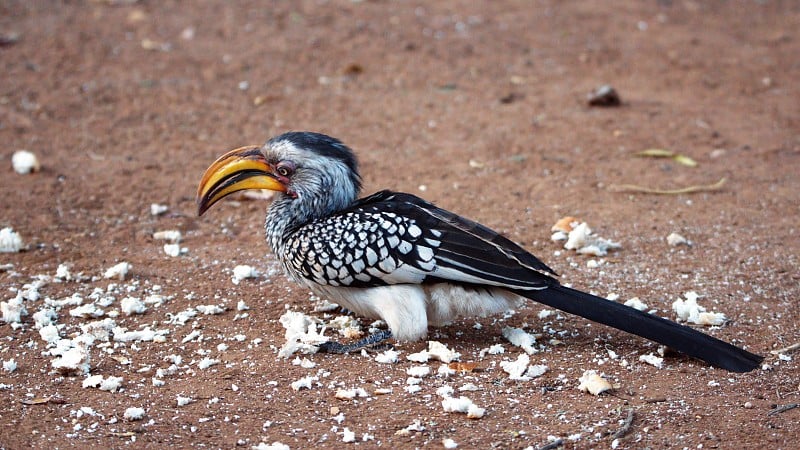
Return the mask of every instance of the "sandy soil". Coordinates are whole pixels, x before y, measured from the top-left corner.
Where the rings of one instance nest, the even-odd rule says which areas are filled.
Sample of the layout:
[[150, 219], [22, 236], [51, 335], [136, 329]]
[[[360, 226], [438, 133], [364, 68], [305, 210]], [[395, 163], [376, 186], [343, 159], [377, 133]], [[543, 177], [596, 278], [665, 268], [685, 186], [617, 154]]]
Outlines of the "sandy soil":
[[[21, 253], [0, 253], [0, 301], [8, 302], [27, 284], [43, 278], [39, 299], [27, 299], [21, 325], [0, 324], [0, 360], [15, 371], [0, 370], [0, 448], [85, 448], [229, 448], [279, 442], [294, 448], [341, 448], [348, 429], [360, 447], [439, 448], [450, 438], [462, 448], [535, 448], [561, 438], [566, 448], [797, 448], [800, 408], [770, 413], [777, 407], [800, 403], [799, 352], [769, 353], [800, 342], [798, 206], [800, 151], [800, 5], [789, 1], [696, 1], [596, 2], [521, 1], [465, 2], [362, 1], [242, 2], [117, 1], [61, 2], [10, 0], [0, 2], [0, 226], [18, 230], [27, 247]], [[475, 372], [422, 378], [419, 393], [407, 392], [408, 355], [426, 348], [425, 342], [397, 344], [400, 362], [380, 365], [371, 355], [310, 355], [313, 369], [276, 357], [285, 335], [278, 318], [288, 309], [329, 320], [282, 274], [262, 239], [264, 200], [226, 201], [198, 219], [193, 196], [201, 173], [221, 152], [289, 130], [316, 130], [341, 138], [359, 153], [367, 193], [383, 188], [410, 191], [498, 230], [535, 252], [574, 286], [624, 300], [637, 296], [664, 316], [674, 317], [670, 304], [689, 290], [701, 295], [700, 303], [731, 318], [729, 325], [706, 332], [768, 356], [763, 369], [737, 376], [673, 354], [659, 368], [640, 362], [638, 356], [656, 352], [655, 344], [558, 313], [541, 320], [536, 304], [511, 316], [463, 321], [429, 335], [479, 365]], [[116, 392], [82, 386], [85, 374], [55, 372], [51, 350], [34, 325], [33, 314], [77, 293], [85, 305], [106, 298], [102, 317], [74, 318], [68, 305], [57, 309], [61, 338], [77, 337], [82, 325], [111, 316], [118, 327], [163, 331], [156, 341], [96, 341], [89, 350], [89, 374], [123, 378]], [[565, 214], [579, 217], [624, 247], [590, 268], [585, 257], [563, 250], [549, 239], [551, 225]], [[549, 366], [546, 374], [529, 381], [512, 381], [499, 365], [524, 353], [500, 336], [505, 325], [542, 335], [530, 362]], [[481, 420], [443, 410], [437, 388], [449, 386], [487, 411]], [[616, 191], [624, 183], [664, 189], [713, 184], [724, 177], [725, 185], [714, 191], [664, 196]], [[578, 379], [588, 368], [602, 372], [619, 388], [598, 398], [577, 390]], [[622, 96], [621, 108], [588, 107], [586, 93], [609, 82]], [[11, 170], [11, 156], [19, 148], [34, 152], [43, 164], [41, 172], [22, 176]], [[693, 169], [667, 159], [637, 158], [632, 154], [650, 148], [673, 150], [699, 162]], [[186, 254], [170, 258], [153, 232], [180, 229]], [[200, 305], [222, 305], [222, 314], [198, 314], [181, 325], [176, 315]], [[124, 260], [133, 266], [124, 281], [103, 279], [104, 270]], [[150, 301], [142, 315], [121, 313], [126, 296]], [[232, 268], [252, 264], [261, 275], [232, 284]], [[336, 389], [361, 387], [369, 396], [339, 401]], [[671, 248], [664, 238], [676, 231], [694, 244]], [[290, 384], [306, 376], [318, 377], [309, 389], [293, 390]], [[502, 344], [505, 354], [479, 356], [481, 348]], [[123, 418], [131, 406], [145, 409], [141, 421]], [[631, 410], [634, 418], [625, 435], [615, 438]], [[166, 214], [151, 215], [152, 203], [168, 205]], [[60, 264], [68, 266], [72, 277], [54, 278]], [[420, 432], [396, 433], [418, 420]], [[478, 390], [459, 392], [468, 382]]]

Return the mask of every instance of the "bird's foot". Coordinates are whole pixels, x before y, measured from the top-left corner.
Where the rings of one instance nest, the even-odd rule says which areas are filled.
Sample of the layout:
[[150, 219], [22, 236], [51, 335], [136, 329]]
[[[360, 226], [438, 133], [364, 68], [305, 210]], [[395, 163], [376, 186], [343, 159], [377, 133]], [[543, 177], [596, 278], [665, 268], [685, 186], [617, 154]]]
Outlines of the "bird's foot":
[[335, 341], [330, 341], [320, 344], [318, 348], [318, 352], [323, 353], [344, 354], [359, 350], [366, 348], [375, 348], [378, 344], [387, 345], [382, 343], [392, 337], [391, 330], [381, 330], [370, 335], [355, 342], [347, 344], [343, 344]]

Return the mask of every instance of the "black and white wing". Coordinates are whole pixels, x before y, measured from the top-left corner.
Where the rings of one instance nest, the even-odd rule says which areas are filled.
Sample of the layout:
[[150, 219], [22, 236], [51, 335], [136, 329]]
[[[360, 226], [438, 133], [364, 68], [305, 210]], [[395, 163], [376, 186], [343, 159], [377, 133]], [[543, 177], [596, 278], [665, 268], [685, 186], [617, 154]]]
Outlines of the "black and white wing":
[[548, 274], [555, 274], [550, 268], [516, 244], [486, 227], [442, 209], [411, 194], [382, 191], [357, 201], [349, 208], [329, 217], [311, 223], [297, 229], [287, 240], [284, 260], [290, 272], [297, 276], [325, 285], [363, 287], [405, 283], [416, 284], [446, 281], [469, 284], [491, 285], [524, 290], [541, 289], [558, 283]]

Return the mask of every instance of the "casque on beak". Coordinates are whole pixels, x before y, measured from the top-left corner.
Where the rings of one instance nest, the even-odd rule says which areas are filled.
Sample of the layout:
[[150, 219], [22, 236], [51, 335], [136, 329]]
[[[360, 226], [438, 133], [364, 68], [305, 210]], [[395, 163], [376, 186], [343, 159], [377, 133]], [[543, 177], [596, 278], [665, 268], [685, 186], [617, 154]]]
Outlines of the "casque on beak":
[[223, 198], [235, 192], [250, 189], [267, 189], [275, 191], [286, 192], [287, 188], [274, 172], [272, 167], [266, 160], [259, 146], [246, 146], [229, 151], [217, 159], [204, 173], [198, 187], [196, 199], [198, 210], [200, 216], [214, 204]]

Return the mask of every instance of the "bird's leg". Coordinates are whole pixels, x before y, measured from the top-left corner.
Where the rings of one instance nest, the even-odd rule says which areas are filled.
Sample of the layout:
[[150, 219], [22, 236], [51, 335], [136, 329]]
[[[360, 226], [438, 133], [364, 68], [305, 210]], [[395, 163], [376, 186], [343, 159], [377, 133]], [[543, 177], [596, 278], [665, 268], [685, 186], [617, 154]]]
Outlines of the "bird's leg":
[[345, 344], [333, 341], [325, 342], [319, 345], [318, 352], [325, 353], [344, 354], [359, 350], [366, 347], [372, 347], [385, 341], [391, 338], [392, 334], [391, 330], [382, 330], [374, 333], [353, 343]]

